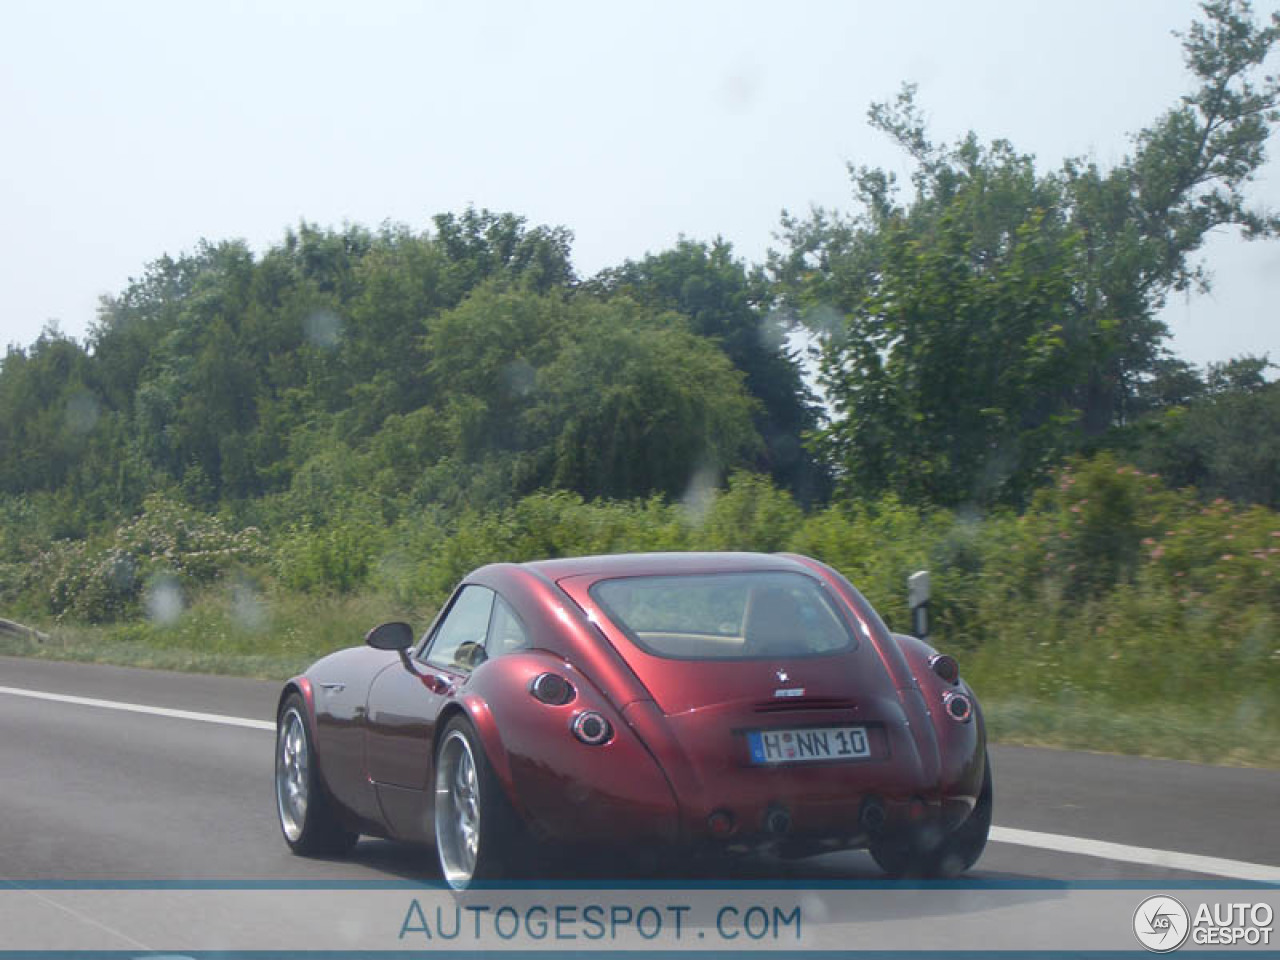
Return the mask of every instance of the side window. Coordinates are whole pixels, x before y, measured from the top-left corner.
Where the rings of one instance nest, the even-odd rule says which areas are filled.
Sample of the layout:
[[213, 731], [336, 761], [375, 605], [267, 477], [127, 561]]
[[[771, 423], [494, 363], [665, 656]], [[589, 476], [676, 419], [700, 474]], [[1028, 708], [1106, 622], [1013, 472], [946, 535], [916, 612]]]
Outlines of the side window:
[[458, 672], [468, 672], [485, 659], [484, 646], [495, 594], [487, 588], [475, 584], [464, 587], [435, 633], [426, 655], [426, 661], [431, 665]]
[[520, 621], [507, 603], [498, 597], [495, 602], [487, 649], [489, 657], [494, 657], [521, 649], [529, 645], [529, 640]]

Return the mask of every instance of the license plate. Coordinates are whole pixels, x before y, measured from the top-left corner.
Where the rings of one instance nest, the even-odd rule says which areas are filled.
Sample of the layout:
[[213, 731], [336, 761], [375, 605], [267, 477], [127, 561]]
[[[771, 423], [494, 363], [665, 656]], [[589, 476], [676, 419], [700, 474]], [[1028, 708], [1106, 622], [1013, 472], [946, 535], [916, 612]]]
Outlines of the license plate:
[[833, 727], [754, 731], [746, 733], [751, 762], [758, 765], [785, 764], [862, 758], [871, 755], [865, 727], [859, 726], [840, 726]]

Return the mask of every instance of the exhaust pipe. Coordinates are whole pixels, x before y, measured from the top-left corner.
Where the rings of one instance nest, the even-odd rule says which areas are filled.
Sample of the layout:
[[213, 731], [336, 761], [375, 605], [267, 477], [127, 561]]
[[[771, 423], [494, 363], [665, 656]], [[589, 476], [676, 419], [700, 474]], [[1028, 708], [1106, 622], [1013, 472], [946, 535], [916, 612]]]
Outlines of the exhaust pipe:
[[874, 795], [864, 798], [859, 816], [859, 821], [864, 830], [869, 834], [876, 834], [883, 828], [886, 821], [886, 812], [882, 801]]
[[768, 833], [775, 835], [783, 835], [790, 831], [791, 823], [791, 817], [786, 809], [779, 807], [774, 807], [767, 812], [765, 818], [765, 828]]

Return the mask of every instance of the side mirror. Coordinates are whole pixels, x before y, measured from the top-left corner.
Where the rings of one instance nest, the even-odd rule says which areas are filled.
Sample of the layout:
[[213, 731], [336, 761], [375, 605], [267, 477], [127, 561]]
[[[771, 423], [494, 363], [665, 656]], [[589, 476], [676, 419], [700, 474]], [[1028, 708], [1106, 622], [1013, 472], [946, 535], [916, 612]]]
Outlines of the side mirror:
[[414, 636], [411, 626], [404, 622], [395, 621], [381, 624], [370, 631], [366, 634], [365, 640], [368, 645], [377, 649], [402, 652], [406, 651], [414, 644]]

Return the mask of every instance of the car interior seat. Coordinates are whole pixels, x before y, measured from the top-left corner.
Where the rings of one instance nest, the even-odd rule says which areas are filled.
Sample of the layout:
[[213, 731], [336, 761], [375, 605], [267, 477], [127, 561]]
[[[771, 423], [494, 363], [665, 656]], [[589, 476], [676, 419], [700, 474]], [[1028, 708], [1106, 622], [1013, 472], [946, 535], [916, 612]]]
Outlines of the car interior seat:
[[803, 616], [799, 603], [788, 590], [775, 586], [758, 586], [751, 589], [744, 618], [744, 636], [743, 655], [748, 657], [804, 653], [800, 638], [803, 632]]

